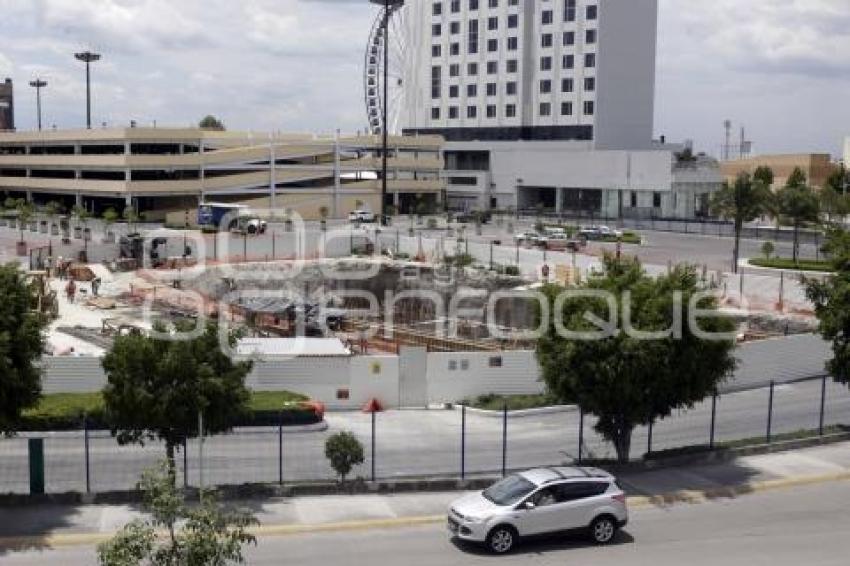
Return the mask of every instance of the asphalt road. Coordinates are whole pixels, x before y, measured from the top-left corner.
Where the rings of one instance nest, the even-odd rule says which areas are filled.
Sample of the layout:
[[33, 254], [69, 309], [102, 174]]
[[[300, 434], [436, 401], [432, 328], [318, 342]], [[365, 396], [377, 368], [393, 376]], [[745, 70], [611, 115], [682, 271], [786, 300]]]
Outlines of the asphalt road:
[[[630, 523], [610, 546], [595, 547], [579, 537], [560, 535], [527, 542], [508, 556], [494, 557], [475, 547], [449, 540], [442, 525], [391, 529], [378, 529], [261, 537], [257, 546], [247, 549], [247, 563], [253, 565], [309, 564], [369, 566], [377, 562], [410, 566], [500, 564], [534, 564], [538, 565], [591, 564], [598, 566], [632, 564], [711, 566], [722, 563], [779, 566], [844, 566], [850, 551], [850, 540], [846, 535], [850, 519], [850, 482], [834, 482], [810, 486], [745, 495], [734, 499], [720, 499], [703, 503], [632, 509]], [[66, 547], [54, 550], [32, 551], [0, 555], [0, 564], [12, 566], [55, 564], [70, 566], [88, 565], [95, 563], [95, 550], [90, 547]]]
[[[375, 471], [378, 478], [436, 475], [459, 476], [461, 463], [461, 416], [458, 410], [391, 411], [377, 415]], [[277, 482], [280, 474], [277, 429], [246, 429], [206, 439], [204, 446], [204, 480], [206, 484], [239, 484], [249, 482]], [[578, 454], [579, 416], [576, 411], [562, 411], [551, 414], [508, 418], [506, 462], [508, 469], [564, 462], [562, 451], [573, 456]], [[366, 462], [354, 470], [352, 476], [371, 477], [371, 415], [355, 412], [327, 414], [328, 431], [285, 434], [283, 438], [283, 481], [333, 478], [324, 455], [324, 441], [329, 433], [341, 430], [354, 431], [366, 448]], [[163, 457], [164, 449], [158, 444], [119, 447], [107, 432], [95, 432], [90, 439], [90, 483], [92, 492], [133, 488], [141, 472]], [[717, 442], [766, 435], [768, 394], [767, 388], [723, 395], [717, 403], [716, 438]], [[81, 433], [47, 433], [45, 439], [47, 492], [85, 491], [84, 439]], [[816, 381], [775, 387], [772, 434], [818, 428], [821, 381]], [[502, 465], [502, 419], [495, 417], [467, 414], [465, 470], [468, 474], [499, 471]], [[711, 400], [681, 414], [676, 414], [654, 425], [653, 450], [709, 443]], [[27, 438], [0, 439], [0, 492], [26, 492], [28, 488]], [[850, 393], [847, 388], [828, 383], [824, 418], [826, 424], [850, 423]], [[593, 418], [586, 417], [583, 436], [585, 456], [612, 457], [613, 449], [592, 431]], [[188, 449], [188, 482], [198, 486], [200, 465], [198, 442], [192, 439]], [[632, 457], [639, 457], [647, 448], [647, 430], [639, 427], [632, 438]]]

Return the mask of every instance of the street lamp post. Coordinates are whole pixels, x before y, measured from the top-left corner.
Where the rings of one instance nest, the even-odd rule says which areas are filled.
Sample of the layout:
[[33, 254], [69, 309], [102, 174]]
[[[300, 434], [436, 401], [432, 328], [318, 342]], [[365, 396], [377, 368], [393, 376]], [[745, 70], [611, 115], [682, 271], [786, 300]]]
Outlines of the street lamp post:
[[30, 81], [28, 84], [36, 89], [37, 101], [37, 118], [38, 130], [41, 131], [42, 129], [42, 120], [41, 99], [40, 92], [42, 88], [47, 86], [48, 82], [39, 78], [37, 78], [33, 81]]
[[75, 58], [80, 61], [84, 62], [86, 65], [86, 87], [87, 129], [91, 129], [91, 96], [90, 73], [90, 64], [97, 61], [101, 58], [100, 54], [95, 53], [88, 51], [76, 53]]

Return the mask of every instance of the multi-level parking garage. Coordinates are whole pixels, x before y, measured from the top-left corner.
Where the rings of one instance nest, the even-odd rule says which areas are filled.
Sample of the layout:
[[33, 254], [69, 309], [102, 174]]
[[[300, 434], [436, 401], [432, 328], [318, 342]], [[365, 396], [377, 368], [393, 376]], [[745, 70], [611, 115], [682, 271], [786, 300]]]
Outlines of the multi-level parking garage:
[[[258, 134], [191, 129], [133, 128], [0, 133], [0, 190], [11, 196], [24, 197], [40, 204], [56, 200], [68, 207], [78, 204], [97, 214], [109, 206], [121, 211], [131, 204], [148, 219], [161, 219], [169, 212], [195, 210], [199, 201], [241, 201], [259, 207], [290, 209], [308, 219], [317, 218], [325, 207], [331, 217], [343, 216], [359, 205], [377, 212], [380, 207], [382, 161], [380, 136], [364, 135], [328, 137], [300, 134]], [[441, 138], [437, 136], [390, 136], [388, 143], [387, 202], [405, 213], [422, 203], [433, 204], [443, 201]]]

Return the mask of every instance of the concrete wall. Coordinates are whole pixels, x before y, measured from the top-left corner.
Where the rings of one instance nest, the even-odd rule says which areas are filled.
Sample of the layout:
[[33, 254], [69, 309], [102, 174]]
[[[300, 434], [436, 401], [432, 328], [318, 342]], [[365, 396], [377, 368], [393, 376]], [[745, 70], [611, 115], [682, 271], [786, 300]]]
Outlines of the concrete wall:
[[[544, 385], [538, 380], [539, 368], [533, 351], [506, 351], [496, 353], [476, 352], [429, 353], [427, 375], [429, 400], [433, 403], [452, 402], [469, 399], [488, 393], [511, 395], [540, 393]], [[500, 358], [500, 366], [493, 367], [490, 362], [491, 358]]]

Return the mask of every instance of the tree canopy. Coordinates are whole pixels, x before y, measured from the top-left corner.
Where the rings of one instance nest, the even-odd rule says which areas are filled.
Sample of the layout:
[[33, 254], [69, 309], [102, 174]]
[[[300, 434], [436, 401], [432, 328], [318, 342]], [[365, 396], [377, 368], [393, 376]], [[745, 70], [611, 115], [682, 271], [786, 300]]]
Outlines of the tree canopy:
[[827, 362], [826, 368], [836, 381], [850, 385], [850, 233], [843, 229], [833, 228], [828, 232], [827, 241], [823, 248], [830, 258], [834, 274], [824, 279], [804, 279], [808, 299], [815, 305], [815, 313], [819, 321], [819, 333], [826, 339], [832, 341], [833, 358]]
[[[106, 418], [111, 430], [120, 444], [135, 443], [143, 444], [145, 440], [159, 439], [165, 443], [169, 461], [173, 464], [174, 450], [185, 438], [198, 436], [198, 416], [201, 411], [204, 416], [204, 431], [212, 434], [228, 430], [239, 416], [247, 410], [249, 394], [244, 382], [252, 366], [250, 362], [234, 362], [221, 351], [217, 325], [208, 324], [201, 336], [188, 340], [178, 340], [162, 337], [133, 334], [118, 337], [102, 362], [108, 382], [103, 391]], [[186, 330], [185, 326], [179, 325], [176, 330]]]
[[[616, 303], [616, 314], [609, 314], [609, 306], [604, 299], [586, 296], [567, 296], [562, 309], [564, 327], [570, 331], [593, 332], [600, 329], [588, 316], [596, 316], [612, 327], [612, 335], [599, 339], [582, 339], [564, 336], [557, 330], [553, 316], [543, 337], [538, 342], [537, 353], [547, 390], [562, 402], [576, 403], [585, 411], [598, 417], [595, 428], [603, 437], [613, 443], [619, 459], [624, 462], [629, 456], [633, 428], [668, 417], [673, 410], [690, 408], [700, 401], [716, 392], [718, 387], [734, 370], [734, 323], [728, 318], [717, 316], [698, 316], [697, 329], [688, 324], [690, 313], [697, 314], [693, 307], [716, 314], [716, 300], [709, 296], [690, 300], [700, 290], [696, 267], [678, 266], [665, 275], [654, 279], [646, 274], [637, 260], [629, 258], [617, 259], [609, 256], [604, 259], [604, 274], [591, 277], [582, 289], [603, 292]], [[549, 286], [545, 290], [553, 314], [563, 287]], [[664, 333], [650, 338], [625, 331], [629, 323], [637, 330]], [[698, 331], [726, 334], [722, 339], [699, 336]], [[676, 311], [682, 312], [681, 332], [675, 328]], [[676, 293], [681, 293], [681, 304], [677, 306]]]
[[225, 131], [226, 128], [223, 122], [219, 119], [212, 115], [207, 115], [199, 121], [199, 128], [208, 130], [221, 131]]
[[38, 364], [45, 345], [43, 331], [46, 325], [46, 319], [30, 309], [33, 302], [32, 292], [17, 264], [10, 263], [0, 266], [0, 306], [0, 433], [13, 431], [23, 410], [36, 405], [41, 393], [41, 370]]
[[797, 261], [799, 253], [799, 229], [807, 223], [818, 221], [820, 210], [820, 202], [818, 196], [806, 183], [806, 176], [799, 168], [795, 168], [785, 185], [776, 195], [777, 206], [780, 222], [793, 227], [793, 246], [792, 250], [793, 260]]
[[[770, 189], [770, 185], [761, 180], [756, 180], [745, 172], [738, 175], [733, 185], [725, 184], [721, 190], [713, 195], [710, 207], [714, 214], [733, 221], [734, 227], [733, 260], [732, 270], [737, 273], [741, 233], [744, 223], [749, 222], [772, 211], [773, 194]], [[763, 171], [761, 175], [762, 179], [767, 178]]]

